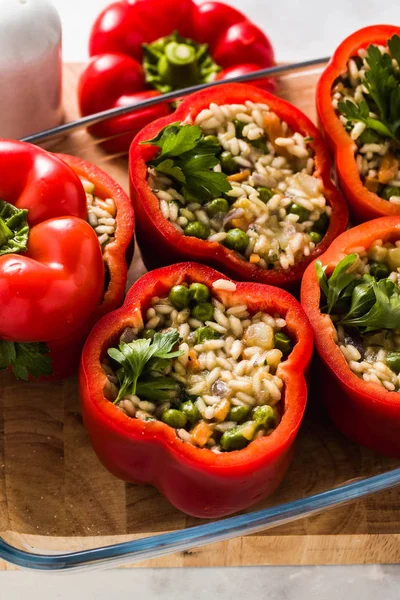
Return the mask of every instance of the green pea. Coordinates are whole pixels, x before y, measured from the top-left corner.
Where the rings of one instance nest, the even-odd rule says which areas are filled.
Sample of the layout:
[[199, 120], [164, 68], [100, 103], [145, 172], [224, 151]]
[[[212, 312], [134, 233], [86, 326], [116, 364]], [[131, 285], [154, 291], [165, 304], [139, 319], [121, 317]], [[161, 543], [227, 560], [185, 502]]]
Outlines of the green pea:
[[168, 298], [171, 303], [176, 309], [181, 310], [189, 306], [190, 297], [189, 288], [183, 285], [176, 285], [171, 288]]
[[232, 428], [228, 430], [223, 434], [221, 438], [220, 443], [223, 449], [227, 451], [234, 450], [239, 450], [247, 446], [249, 442], [253, 439], [255, 434], [257, 430], [257, 423], [253, 421], [247, 421], [247, 422]]
[[313, 225], [313, 230], [320, 233], [325, 233], [328, 228], [329, 224], [329, 218], [327, 214], [328, 213], [321, 213], [320, 217], [319, 218]]
[[200, 344], [207, 340], [218, 339], [220, 338], [220, 334], [215, 330], [211, 327], [207, 326], [203, 327], [200, 327], [196, 330], [195, 335], [197, 344]]
[[205, 224], [199, 221], [194, 221], [189, 223], [184, 230], [185, 235], [199, 238], [200, 239], [205, 240], [209, 237], [210, 233], [210, 228]]
[[234, 118], [233, 123], [235, 127], [236, 135], [237, 138], [242, 138], [243, 136], [243, 130], [246, 124], [246, 123], [243, 122], [237, 119], [235, 119]]
[[210, 296], [210, 292], [207, 286], [203, 284], [199, 283], [192, 283], [189, 288], [189, 292], [191, 301], [198, 303], [205, 302], [209, 300]]
[[315, 243], [313, 244], [317, 244], [322, 240], [322, 236], [320, 233], [313, 231], [312, 230], [309, 234], [311, 242]]
[[390, 269], [389, 268], [385, 263], [373, 262], [371, 263], [370, 264], [370, 275], [371, 275], [377, 280], [383, 279], [388, 277], [390, 273]]
[[230, 410], [228, 416], [228, 421], [234, 421], [239, 423], [243, 421], [248, 417], [250, 410], [251, 409], [247, 406], [233, 406]]
[[237, 172], [239, 168], [238, 164], [236, 162], [233, 157], [232, 153], [228, 151], [223, 151], [220, 156], [220, 162], [222, 171], [227, 174], [233, 174]]
[[389, 352], [387, 356], [386, 361], [387, 366], [397, 374], [399, 374], [400, 372], [400, 352]]
[[270, 188], [264, 187], [259, 187], [257, 190], [259, 194], [259, 196], [262, 202], [266, 203], [273, 197], [274, 193]]
[[276, 422], [276, 412], [273, 407], [268, 405], [258, 406], [258, 407], [254, 409], [252, 417], [259, 427], [274, 427]]
[[187, 422], [187, 418], [185, 414], [179, 410], [175, 409], [168, 409], [163, 412], [161, 419], [163, 422], [175, 428], [184, 428]]
[[274, 336], [274, 340], [275, 348], [279, 349], [283, 354], [283, 355], [287, 355], [291, 352], [293, 347], [291, 339], [285, 333], [281, 332], [277, 332]]
[[185, 402], [180, 405], [180, 410], [191, 424], [195, 423], [201, 419], [201, 415], [195, 404], [191, 401], [190, 400]]
[[142, 338], [147, 339], [152, 339], [156, 333], [154, 329], [145, 329], [142, 334]]
[[382, 192], [381, 193], [381, 197], [386, 200], [388, 200], [393, 196], [400, 196], [400, 187], [394, 186], [385, 186]]
[[305, 221], [309, 218], [310, 212], [306, 209], [305, 208], [294, 203], [295, 204], [292, 204], [289, 210], [289, 213], [294, 214], [299, 216], [298, 222], [301, 223]]
[[207, 321], [212, 320], [214, 313], [214, 308], [212, 304], [207, 302], [203, 302], [195, 305], [191, 311], [191, 317], [197, 319], [201, 321]]
[[224, 198], [216, 198], [209, 203], [206, 208], [208, 214], [212, 217], [218, 214], [223, 213], [227, 213], [229, 210], [229, 205], [228, 201]]
[[224, 243], [227, 247], [240, 253], [244, 253], [249, 243], [249, 236], [245, 232], [238, 228], [233, 228], [228, 231]]

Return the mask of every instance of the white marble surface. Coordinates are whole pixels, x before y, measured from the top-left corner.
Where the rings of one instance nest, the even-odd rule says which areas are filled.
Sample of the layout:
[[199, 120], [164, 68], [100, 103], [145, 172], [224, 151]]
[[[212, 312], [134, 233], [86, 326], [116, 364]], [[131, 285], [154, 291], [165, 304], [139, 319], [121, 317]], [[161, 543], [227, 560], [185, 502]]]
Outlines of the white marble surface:
[[[355, 566], [350, 567], [259, 567], [200, 569], [116, 570], [83, 574], [56, 575], [22, 572], [0, 572], [0, 600], [20, 600], [25, 597], [31, 600], [106, 600], [124, 593], [142, 600], [180, 600], [188, 597], [192, 600], [214, 599], [229, 600], [249, 595], [254, 600], [340, 600], [349, 596], [352, 600], [399, 599], [400, 566]], [[326, 55], [350, 32], [364, 25], [376, 23], [400, 23], [400, 2], [396, 0], [290, 0], [280, 0], [277, 4], [266, 0], [231, 0], [232, 5], [244, 11], [269, 33], [275, 47], [277, 60], [292, 61]], [[62, 18], [64, 34], [64, 61], [82, 61], [86, 58], [88, 31], [95, 16], [110, 0], [53, 0]]]

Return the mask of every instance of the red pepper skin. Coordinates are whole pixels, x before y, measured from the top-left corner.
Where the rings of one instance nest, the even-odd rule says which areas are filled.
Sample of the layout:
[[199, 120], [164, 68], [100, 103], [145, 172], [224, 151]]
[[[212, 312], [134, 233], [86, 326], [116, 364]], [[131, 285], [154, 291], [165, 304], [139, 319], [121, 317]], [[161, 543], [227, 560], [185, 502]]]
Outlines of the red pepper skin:
[[243, 450], [218, 454], [181, 442], [173, 429], [161, 422], [145, 422], [129, 418], [103, 396], [106, 377], [100, 363], [108, 347], [116, 342], [124, 327], [140, 323], [140, 314], [145, 314], [153, 296], [166, 294], [171, 286], [183, 282], [201, 282], [211, 287], [213, 281], [226, 277], [212, 269], [196, 263], [182, 263], [148, 273], [139, 279], [129, 291], [122, 308], [104, 317], [95, 327], [86, 342], [82, 356], [79, 381], [83, 419], [93, 446], [102, 463], [115, 475], [125, 480], [154, 485], [174, 506], [191, 515], [208, 518], [220, 517], [246, 508], [271, 494], [280, 483], [291, 459], [293, 443], [300, 425], [306, 404], [307, 389], [304, 374], [311, 358], [313, 342], [311, 328], [298, 302], [283, 290], [252, 283], [238, 283], [236, 292], [217, 291], [222, 301], [232, 300], [232, 293], [238, 302], [247, 302], [250, 312], [264, 310], [280, 314], [286, 319], [288, 331], [296, 343], [292, 353], [283, 365], [281, 373], [285, 383], [284, 412], [281, 423], [270, 436], [257, 439]]
[[[94, 23], [90, 37], [89, 50], [92, 59], [82, 73], [79, 85], [78, 97], [81, 113], [87, 115], [102, 110], [132, 103], [140, 99], [136, 92], [149, 90], [145, 83], [141, 63], [143, 57], [142, 44], [151, 42], [177, 31], [182, 35], [203, 43], [208, 43], [214, 59], [223, 69], [219, 78], [227, 78], [232, 71], [232, 67], [244, 67], [246, 72], [274, 65], [273, 49], [270, 42], [263, 32], [237, 10], [221, 2], [207, 2], [198, 6], [191, 0], [144, 0], [123, 0], [107, 6]], [[167, 103], [139, 113], [120, 117], [99, 124], [89, 129], [94, 136], [104, 138], [126, 134], [102, 146], [109, 152], [126, 152], [134, 136], [140, 128], [171, 111]], [[160, 93], [153, 90], [147, 94], [155, 95]]]
[[53, 341], [48, 344], [53, 362], [53, 378], [59, 378], [71, 375], [78, 367], [81, 351], [86, 338], [95, 323], [107, 313], [119, 307], [123, 301], [127, 279], [127, 269], [133, 254], [134, 213], [130, 200], [123, 190], [112, 178], [99, 168], [77, 157], [59, 154], [58, 158], [68, 165], [77, 175], [95, 183], [97, 196], [104, 198], [112, 198], [116, 204], [117, 212], [116, 219], [117, 225], [114, 242], [108, 244], [105, 248], [103, 255], [103, 259], [106, 265], [109, 278], [107, 288], [103, 291], [102, 298], [89, 317], [79, 328], [72, 331], [62, 339]]
[[[138, 220], [136, 232], [143, 259], [148, 269], [169, 264], [184, 259], [200, 262], [219, 269], [231, 277], [240, 280], [258, 282], [281, 287], [293, 287], [298, 285], [306, 267], [314, 258], [324, 252], [335, 238], [345, 230], [348, 215], [346, 203], [331, 181], [331, 163], [328, 151], [318, 130], [303, 113], [285, 101], [253, 86], [241, 84], [226, 84], [194, 94], [185, 99], [174, 114], [149, 125], [138, 134], [131, 146], [130, 155], [130, 169], [131, 195]], [[332, 214], [328, 230], [321, 242], [309, 256], [289, 269], [277, 269], [265, 270], [240, 258], [237, 253], [220, 244], [182, 235], [173, 226], [161, 213], [158, 200], [147, 184], [146, 161], [151, 159], [155, 152], [155, 147], [140, 144], [141, 141], [152, 139], [164, 127], [170, 123], [178, 121], [186, 122], [193, 121], [198, 113], [212, 102], [219, 104], [240, 103], [250, 99], [255, 102], [265, 103], [295, 131], [314, 138], [311, 145], [315, 153], [316, 174], [322, 179], [327, 200], [332, 208]]]
[[321, 126], [335, 156], [337, 175], [344, 194], [349, 203], [352, 219], [357, 223], [383, 216], [400, 214], [400, 206], [382, 199], [376, 194], [368, 190], [363, 184], [360, 178], [355, 159], [356, 145], [344, 128], [332, 105], [331, 92], [334, 81], [346, 71], [349, 58], [355, 55], [360, 48], [365, 48], [372, 44], [386, 45], [388, 40], [395, 34], [400, 35], [400, 28], [389, 25], [376, 25], [361, 29], [351, 35], [342, 42], [336, 50], [318, 82], [316, 99], [317, 103], [317, 109]]
[[[389, 392], [383, 386], [362, 380], [350, 370], [342, 353], [334, 340], [334, 329], [329, 315], [320, 313], [320, 291], [314, 263], [309, 266], [304, 275], [301, 290], [301, 302], [314, 330], [316, 346], [323, 368], [320, 381], [321, 397], [332, 420], [343, 433], [353, 441], [389, 456], [400, 458], [400, 406], [397, 392]], [[400, 217], [384, 217], [360, 225], [341, 234], [320, 258], [322, 264], [333, 268], [345, 254], [349, 253], [356, 247], [369, 247], [374, 240], [393, 241], [400, 239]]]
[[82, 219], [86, 216], [86, 197], [79, 179], [71, 169], [56, 157], [37, 147], [17, 141], [0, 140], [0, 170], [2, 174], [0, 186], [0, 197], [15, 206], [28, 209], [28, 222], [30, 229], [26, 252], [22, 254], [7, 254], [0, 256], [0, 339], [29, 342], [46, 341], [66, 335], [73, 328], [79, 328], [91, 314], [101, 299], [104, 279], [104, 267], [96, 235], [87, 222]]
[[[78, 94], [81, 101], [81, 114], [89, 114], [142, 101], [148, 98], [161, 95], [157, 90], [146, 90], [143, 68], [136, 60], [126, 55], [109, 53], [93, 57], [80, 77]], [[168, 103], [163, 103], [141, 111], [106, 120], [89, 128], [90, 133], [97, 137], [111, 138], [101, 144], [103, 149], [110, 153], [124, 152], [128, 148], [133, 137], [149, 122], [170, 114], [171, 109]]]

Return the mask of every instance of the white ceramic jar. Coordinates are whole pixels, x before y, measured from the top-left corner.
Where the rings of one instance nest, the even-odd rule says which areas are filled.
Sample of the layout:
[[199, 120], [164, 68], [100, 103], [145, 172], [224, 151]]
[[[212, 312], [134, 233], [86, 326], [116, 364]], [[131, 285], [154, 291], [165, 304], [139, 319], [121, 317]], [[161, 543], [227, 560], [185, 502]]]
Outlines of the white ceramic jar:
[[63, 116], [62, 109], [62, 82], [61, 25], [58, 13], [49, 0], [0, 0], [0, 137], [11, 138], [19, 138], [55, 126], [61, 122]]

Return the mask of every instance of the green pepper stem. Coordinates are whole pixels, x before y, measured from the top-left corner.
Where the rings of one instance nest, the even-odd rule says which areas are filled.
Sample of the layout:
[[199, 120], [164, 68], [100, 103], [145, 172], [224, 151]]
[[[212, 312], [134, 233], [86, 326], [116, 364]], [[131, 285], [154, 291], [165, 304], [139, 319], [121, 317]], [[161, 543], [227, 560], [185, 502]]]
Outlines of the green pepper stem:
[[10, 228], [6, 225], [5, 221], [0, 217], [0, 248], [5, 244], [13, 237], [13, 233]]
[[199, 66], [196, 56], [196, 52], [194, 47], [184, 43], [180, 43], [172, 41], [166, 45], [164, 54], [160, 59], [158, 63], [158, 71], [160, 76], [164, 82], [172, 86], [172, 88], [177, 89], [196, 84], [199, 79]]

